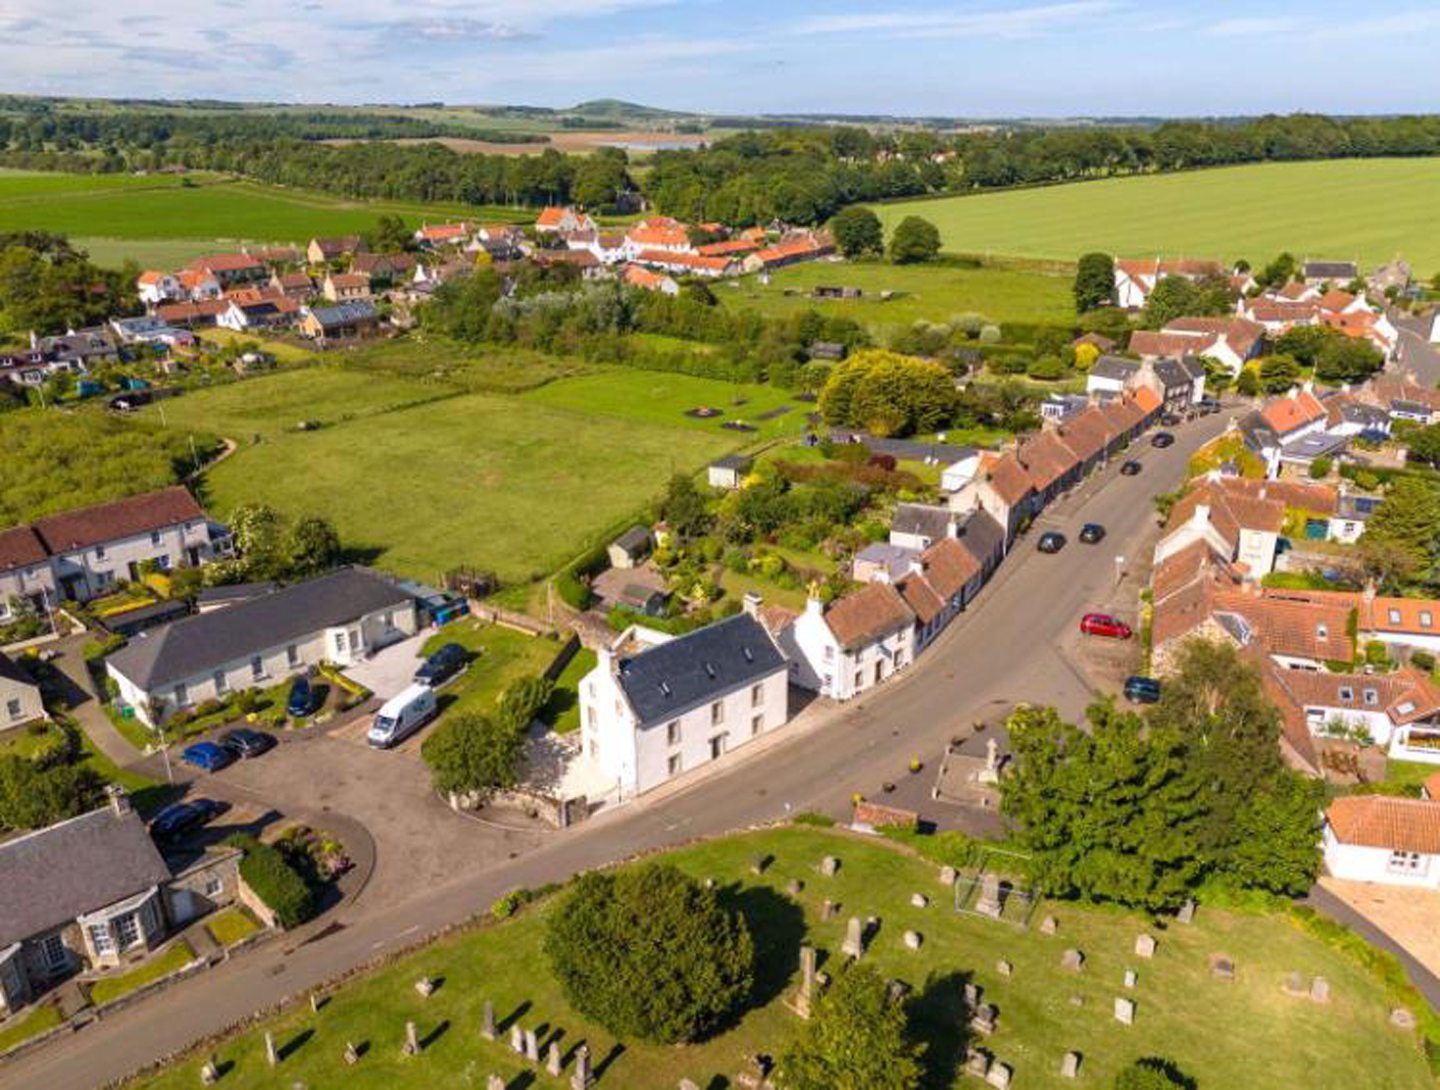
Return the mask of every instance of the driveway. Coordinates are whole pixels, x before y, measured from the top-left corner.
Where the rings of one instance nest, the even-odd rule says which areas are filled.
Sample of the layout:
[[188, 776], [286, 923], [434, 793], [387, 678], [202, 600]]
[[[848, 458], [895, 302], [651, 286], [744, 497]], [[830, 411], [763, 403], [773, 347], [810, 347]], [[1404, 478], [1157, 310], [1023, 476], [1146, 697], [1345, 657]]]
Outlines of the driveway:
[[380, 650], [364, 661], [344, 670], [346, 676], [369, 689], [381, 703], [402, 691], [409, 685], [419, 664], [419, 652], [424, 643], [433, 633], [427, 630], [421, 633]]

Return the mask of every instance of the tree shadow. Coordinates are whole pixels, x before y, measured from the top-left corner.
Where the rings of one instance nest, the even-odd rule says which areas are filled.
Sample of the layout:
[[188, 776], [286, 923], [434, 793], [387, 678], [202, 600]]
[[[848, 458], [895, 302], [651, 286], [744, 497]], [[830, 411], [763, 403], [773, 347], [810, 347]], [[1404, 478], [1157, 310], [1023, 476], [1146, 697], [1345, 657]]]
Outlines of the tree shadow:
[[314, 1036], [314, 1030], [307, 1028], [298, 1033], [284, 1044], [278, 1047], [276, 1051], [277, 1056], [282, 1062], [298, 1051]]
[[[740, 913], [746, 921], [755, 949], [755, 982], [749, 1001], [750, 1006], [765, 1006], [782, 994], [799, 968], [799, 948], [806, 935], [806, 925], [803, 910], [795, 902], [768, 886], [741, 886], [737, 884], [724, 886], [717, 892], [722, 905]], [[726, 1025], [717, 1028], [717, 1033], [729, 1028], [742, 1012], [736, 1010]]]
[[914, 1036], [925, 1044], [921, 1085], [928, 1090], [946, 1090], [953, 1085], [972, 1040], [972, 1035], [968, 1027], [969, 1015], [964, 1000], [964, 987], [973, 977], [968, 971], [928, 975], [923, 989], [909, 1000], [910, 1025]]
[[418, 1039], [422, 1051], [427, 1049], [450, 1029], [450, 1020], [443, 1020], [424, 1036]]

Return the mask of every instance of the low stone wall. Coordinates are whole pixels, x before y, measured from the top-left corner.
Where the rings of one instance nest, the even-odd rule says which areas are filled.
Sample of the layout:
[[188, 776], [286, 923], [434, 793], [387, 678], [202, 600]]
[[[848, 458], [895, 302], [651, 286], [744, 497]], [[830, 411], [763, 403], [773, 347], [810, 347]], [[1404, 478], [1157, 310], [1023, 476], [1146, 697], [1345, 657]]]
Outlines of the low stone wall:
[[253, 913], [266, 928], [279, 931], [284, 930], [274, 912], [268, 907], [245, 881], [243, 876], [237, 876], [237, 901]]
[[525, 614], [486, 605], [482, 602], [471, 600], [471, 614], [481, 620], [511, 628], [535, 636], [549, 635], [553, 631], [552, 627]]

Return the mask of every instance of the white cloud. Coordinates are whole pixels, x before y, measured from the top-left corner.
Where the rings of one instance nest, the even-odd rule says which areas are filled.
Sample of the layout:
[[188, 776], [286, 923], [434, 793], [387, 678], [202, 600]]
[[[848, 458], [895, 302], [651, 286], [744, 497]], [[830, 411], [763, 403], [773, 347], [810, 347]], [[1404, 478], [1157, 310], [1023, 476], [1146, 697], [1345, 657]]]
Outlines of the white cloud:
[[983, 37], [1019, 37], [1039, 34], [1066, 27], [1121, 10], [1122, 5], [1112, 0], [1068, 0], [1064, 2], [1025, 7], [995, 8], [968, 12], [942, 11], [881, 11], [819, 16], [800, 21], [793, 29], [800, 34], [882, 33], [904, 37], [966, 36]]

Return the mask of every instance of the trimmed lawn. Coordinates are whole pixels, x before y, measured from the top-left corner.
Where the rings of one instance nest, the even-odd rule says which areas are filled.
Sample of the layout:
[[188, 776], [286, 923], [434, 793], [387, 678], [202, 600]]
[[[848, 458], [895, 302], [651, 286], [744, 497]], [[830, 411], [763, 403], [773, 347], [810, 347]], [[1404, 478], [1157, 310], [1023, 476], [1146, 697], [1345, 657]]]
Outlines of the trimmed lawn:
[[0, 1024], [0, 1053], [4, 1053], [37, 1035], [60, 1025], [62, 1020], [60, 1010], [56, 1003], [47, 1002], [18, 1017], [13, 1017]]
[[88, 986], [92, 1004], [98, 1007], [116, 1000], [138, 989], [173, 973], [191, 963], [195, 957], [194, 952], [185, 941], [177, 941], [160, 954], [145, 961], [134, 969], [120, 975], [96, 980]]
[[258, 345], [260, 351], [270, 354], [281, 365], [315, 362], [317, 358], [313, 348], [284, 341], [272, 340], [252, 334], [210, 326], [197, 332], [198, 340], [217, 346]]
[[[961, 314], [979, 314], [994, 322], [1071, 324], [1075, 320], [1070, 277], [1006, 268], [961, 268], [942, 265], [895, 266], [879, 262], [813, 262], [775, 271], [768, 286], [751, 276], [715, 287], [715, 294], [727, 307], [755, 309], [769, 316], [784, 316], [810, 308], [826, 316], [848, 316], [876, 330], [909, 325], [918, 320], [942, 322]], [[816, 299], [810, 294], [817, 285], [862, 289], [861, 299]], [[880, 300], [884, 290], [896, 293], [890, 300]]]
[[594, 651], [581, 647], [557, 679], [550, 699], [540, 716], [556, 733], [569, 733], [579, 729], [581, 724], [578, 691], [581, 680], [597, 665], [597, 657]]
[[[1021, 255], [1073, 261], [1089, 250], [1103, 250], [1129, 257], [1180, 256], [1232, 260], [1246, 257], [1258, 266], [1285, 249], [1303, 256], [1355, 259], [1369, 266], [1403, 254], [1422, 278], [1440, 270], [1440, 233], [1415, 229], [1417, 224], [1431, 223], [1440, 194], [1440, 159], [1414, 158], [1260, 164], [879, 205], [873, 207], [889, 230], [907, 215], [918, 215], [937, 224], [946, 250], [967, 253]], [[1363, 215], [1336, 214], [1338, 209], [1366, 209]]]
[[448, 624], [423, 644], [420, 657], [428, 656], [445, 643], [458, 643], [477, 655], [465, 673], [441, 689], [438, 698], [442, 713], [472, 711], [488, 714], [493, 711], [500, 695], [507, 686], [518, 679], [543, 673], [554, 660], [560, 649], [560, 643], [547, 638], [531, 636], [517, 630], [467, 617]]
[[205, 926], [215, 941], [223, 947], [229, 947], [261, 930], [261, 925], [248, 911], [237, 906], [224, 909], [214, 915], [207, 921]]
[[[795, 985], [799, 944], [809, 941], [821, 948], [822, 968], [834, 975], [847, 917], [875, 914], [882, 922], [864, 960], [914, 988], [914, 1024], [928, 1046], [928, 1087], [972, 1086], [956, 1074], [965, 1052], [962, 984], [975, 979], [999, 1009], [998, 1030], [983, 1044], [1015, 1069], [1018, 1086], [1058, 1089], [1073, 1083], [1058, 1076], [1060, 1057], [1069, 1048], [1083, 1052], [1085, 1085], [1108, 1087], [1119, 1069], [1140, 1056], [1164, 1055], [1204, 1087], [1298, 1086], [1328, 1090], [1364, 1087], [1416, 1090], [1434, 1086], [1414, 1037], [1386, 1026], [1391, 997], [1359, 965], [1278, 915], [1241, 915], [1203, 907], [1192, 925], [1162, 930], [1155, 959], [1141, 962], [1131, 954], [1135, 935], [1154, 926], [1136, 915], [1064, 904], [1044, 906], [1059, 918], [1061, 933], [1051, 937], [947, 910], [935, 868], [880, 840], [790, 826], [704, 843], [668, 856], [695, 877], [715, 877], [725, 897], [746, 914], [757, 942], [757, 1003], [728, 1033], [681, 1049], [617, 1042], [568, 1006], [542, 952], [545, 918], [558, 901], [549, 897], [506, 924], [459, 933], [341, 987], [317, 1015], [305, 1003], [204, 1051], [233, 1066], [225, 1077], [234, 1090], [272, 1086], [276, 1077], [265, 1062], [262, 1031], [270, 1029], [281, 1047], [297, 1042], [284, 1061], [284, 1082], [369, 1088], [483, 1085], [487, 1073], [533, 1081], [535, 1073], [508, 1049], [508, 1027], [514, 1019], [557, 1035], [564, 1055], [583, 1039], [600, 1068], [600, 1085], [633, 1090], [671, 1090], [683, 1076], [702, 1086], [730, 1085], [747, 1054], [784, 1052], [800, 1024], [781, 999]], [[1333, 1000], [1325, 1006], [1285, 997], [1280, 986], [1291, 970], [1327, 977]], [[194, 1087], [203, 1055], [131, 1084], [167, 1090]], [[1139, 971], [1135, 1025], [1122, 1027], [1111, 1015], [1127, 967]], [[485, 1043], [476, 1032], [485, 1000], [493, 1001], [502, 1039]], [[1213, 980], [1206, 959], [1218, 951], [1236, 959], [1235, 982]], [[405, 1020], [414, 1020], [426, 1047], [418, 1059], [400, 1055]], [[1087, 955], [1082, 974], [1060, 969], [1061, 952], [1072, 945]], [[367, 1048], [358, 1066], [343, 1068], [340, 1054], [347, 1039]], [[444, 978], [441, 988], [426, 1001], [411, 986], [421, 975]], [[823, 879], [816, 865], [829, 852], [843, 861], [838, 875]], [[900, 941], [907, 928], [923, 933], [924, 948], [913, 954]], [[840, 901], [841, 913], [823, 924], [818, 913], [825, 897]], [[763, 853], [775, 859], [759, 879], [750, 873], [750, 860]], [[993, 968], [1002, 956], [1014, 963], [1014, 976], [1002, 979]], [[912, 908], [910, 895], [921, 890], [933, 899], [928, 908]], [[793, 877], [805, 882], [797, 899], [782, 892]]]
[[1411, 789], [1417, 793], [1426, 780], [1440, 771], [1440, 765], [1417, 761], [1389, 760], [1386, 767], [1385, 783]]
[[41, 753], [63, 745], [65, 736], [62, 728], [53, 722], [42, 721], [37, 723], [11, 729], [0, 735], [0, 756], [13, 756], [32, 758]]

